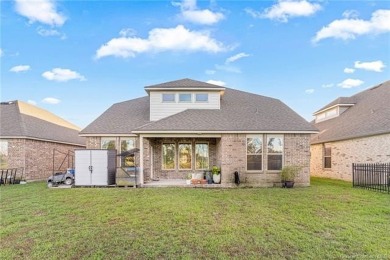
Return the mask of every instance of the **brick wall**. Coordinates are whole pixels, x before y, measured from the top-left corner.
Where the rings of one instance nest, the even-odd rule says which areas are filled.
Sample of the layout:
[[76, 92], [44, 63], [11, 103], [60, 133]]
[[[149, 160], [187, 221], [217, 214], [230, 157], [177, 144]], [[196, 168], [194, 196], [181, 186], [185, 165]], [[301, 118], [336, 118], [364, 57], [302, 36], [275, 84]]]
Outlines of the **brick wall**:
[[323, 144], [317, 144], [311, 145], [311, 175], [315, 176], [338, 179], [349, 181], [352, 181], [352, 163], [379, 163], [390, 162], [390, 134], [383, 134], [374, 136], [327, 143], [331, 149], [331, 169], [323, 169]]
[[[82, 149], [85, 147], [79, 146], [69, 145], [37, 140], [23, 139], [8, 139], [8, 168], [24, 168], [24, 172], [26, 180], [43, 180], [53, 174], [53, 148], [66, 154], [69, 150], [74, 151], [74, 149]], [[55, 170], [59, 170], [59, 167], [64, 159], [65, 155], [55, 152], [54, 162]], [[68, 166], [68, 161], [67, 159], [60, 170], [65, 170]], [[72, 161], [70, 161], [70, 166], [72, 165]]]
[[86, 149], [100, 149], [101, 147], [101, 137], [87, 137], [86, 140]]
[[[217, 151], [217, 154], [221, 154], [221, 160], [222, 184], [234, 183], [234, 172], [238, 171], [240, 175], [241, 186], [257, 186], [262, 187], [279, 186], [281, 181], [280, 176], [280, 172], [270, 171], [265, 170], [257, 172], [246, 172], [246, 134], [223, 134], [221, 140], [221, 144]], [[302, 167], [299, 175], [295, 180], [296, 186], [310, 186], [310, 180], [309, 166], [310, 160], [310, 134], [284, 134], [284, 165], [297, 165]], [[267, 157], [265, 152], [263, 155], [263, 166], [267, 165]], [[262, 151], [266, 151], [264, 146]]]

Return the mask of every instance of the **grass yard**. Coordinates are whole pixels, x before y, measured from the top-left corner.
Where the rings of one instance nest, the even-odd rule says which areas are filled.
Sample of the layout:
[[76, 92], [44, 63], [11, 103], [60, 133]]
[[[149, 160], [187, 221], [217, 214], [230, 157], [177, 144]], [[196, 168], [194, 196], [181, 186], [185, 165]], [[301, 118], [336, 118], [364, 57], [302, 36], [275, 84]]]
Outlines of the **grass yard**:
[[360, 259], [390, 259], [390, 195], [361, 189], [355, 189], [347, 182], [313, 178], [311, 187], [288, 189], [275, 188], [249, 189], [197, 189], [163, 188], [148, 189], [100, 188], [47, 189], [44, 183], [30, 183], [26, 185], [1, 186], [0, 191], [1, 198], [0, 259], [98, 259], [205, 258], [220, 259], [233, 258], [312, 259], [337, 258]]

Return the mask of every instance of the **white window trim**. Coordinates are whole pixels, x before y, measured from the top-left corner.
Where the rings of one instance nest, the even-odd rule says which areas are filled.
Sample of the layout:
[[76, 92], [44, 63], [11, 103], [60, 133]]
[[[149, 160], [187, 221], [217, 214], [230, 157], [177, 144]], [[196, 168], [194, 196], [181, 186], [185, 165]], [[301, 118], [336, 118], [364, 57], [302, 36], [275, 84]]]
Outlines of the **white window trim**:
[[[322, 165], [324, 170], [331, 170], [332, 168], [332, 147], [330, 145], [324, 144], [323, 147], [323, 163]], [[330, 158], [330, 167], [325, 167], [325, 158]], [[330, 156], [326, 156], [325, 153], [326, 155], [326, 148], [330, 148]]]
[[[206, 142], [195, 141], [195, 143], [194, 148], [195, 146], [194, 153], [194, 169], [197, 170], [209, 170], [210, 168], [210, 146], [209, 142], [204, 141]], [[207, 144], [208, 146], [208, 168], [197, 169], [196, 166], [196, 145], [199, 144]]]
[[282, 154], [282, 168], [283, 168], [285, 164], [284, 161], [285, 158], [284, 153], [285, 148], [284, 135], [274, 134], [268, 134], [267, 133], [266, 138], [267, 141], [265, 145], [266, 147], [267, 163], [266, 167], [268, 172], [279, 172], [283, 169], [277, 170], [269, 170], [268, 167], [268, 155], [280, 155], [280, 153], [268, 153], [268, 136], [276, 136], [281, 137], [283, 146], [283, 150], [281, 156]]
[[[247, 172], [250, 173], [263, 173], [264, 171], [264, 134], [249, 134], [251, 135], [246, 135], [246, 139], [245, 154], [245, 167]], [[247, 162], [248, 154], [247, 148], [248, 144], [248, 138], [255, 138], [257, 137], [261, 137], [262, 143], [262, 151], [261, 155], [262, 161], [262, 169], [260, 170], [248, 170], [248, 160]], [[255, 155], [257, 154], [252, 154]], [[251, 155], [250, 153], [249, 155]]]
[[[175, 171], [177, 168], [177, 146], [176, 142], [164, 142], [163, 144], [162, 142], [161, 149], [161, 158], [162, 156], [161, 165], [161, 170], [166, 171]], [[175, 156], [174, 160], [174, 164], [175, 164], [173, 169], [165, 169], [164, 166], [164, 161], [163, 157], [164, 155], [164, 151], [163, 146], [168, 144], [173, 144], [175, 145], [174, 152], [175, 153], [174, 158]]]
[[[192, 103], [193, 99], [193, 97], [192, 93], [179, 93], [178, 96], [178, 102], [181, 103]], [[180, 95], [190, 95], [190, 101], [180, 101]]]
[[[176, 93], [162, 93], [161, 96], [161, 102], [164, 103], [176, 103], [177, 98], [176, 97]], [[174, 96], [174, 100], [172, 101], [164, 101], [164, 95], [172, 95]]]
[[[180, 171], [185, 171], [192, 170], [194, 168], [193, 165], [193, 146], [192, 142], [178, 142], [177, 147], [177, 170]], [[180, 158], [179, 158], [180, 156], [180, 151], [179, 147], [180, 145], [184, 145], [187, 144], [191, 145], [191, 168], [180, 168], [180, 160], [179, 162]]]

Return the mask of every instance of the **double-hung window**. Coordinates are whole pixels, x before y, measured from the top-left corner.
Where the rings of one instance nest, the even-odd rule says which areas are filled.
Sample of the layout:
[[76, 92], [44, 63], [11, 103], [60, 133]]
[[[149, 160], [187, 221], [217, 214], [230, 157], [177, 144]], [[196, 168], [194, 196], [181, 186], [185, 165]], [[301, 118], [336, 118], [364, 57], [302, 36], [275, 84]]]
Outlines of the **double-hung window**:
[[283, 136], [281, 135], [267, 135], [267, 169], [270, 170], [281, 170], [283, 166], [283, 152], [284, 148], [283, 143]]
[[101, 138], [101, 149], [116, 149], [116, 141], [115, 137], [111, 138], [112, 137], [105, 137]]
[[324, 168], [329, 169], [331, 168], [331, 147], [330, 147], [326, 145], [324, 145]]
[[162, 160], [163, 158], [162, 165], [162, 169], [165, 170], [171, 170], [175, 169], [175, 159], [176, 155], [175, 151], [176, 147], [174, 143], [164, 143], [162, 146]]
[[209, 145], [206, 143], [196, 143], [195, 146], [195, 168], [196, 170], [200, 170], [209, 169]]
[[[128, 138], [121, 138], [120, 141], [121, 149], [121, 153], [128, 151], [135, 148], [136, 147], [135, 138], [130, 137]], [[134, 167], [134, 156], [121, 156], [121, 166], [124, 167]]]
[[178, 148], [179, 156], [179, 169], [181, 170], [185, 170], [192, 169], [192, 145], [189, 143], [184, 144], [180, 143]]
[[263, 152], [263, 140], [261, 135], [257, 136], [248, 136], [247, 139], [247, 170], [250, 171], [260, 171], [262, 170]]

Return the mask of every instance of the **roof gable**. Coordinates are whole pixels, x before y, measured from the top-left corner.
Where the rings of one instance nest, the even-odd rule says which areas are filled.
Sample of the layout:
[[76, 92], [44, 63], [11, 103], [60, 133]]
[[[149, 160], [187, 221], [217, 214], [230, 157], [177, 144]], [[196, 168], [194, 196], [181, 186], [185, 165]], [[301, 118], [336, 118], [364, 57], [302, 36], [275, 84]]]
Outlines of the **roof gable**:
[[213, 90], [217, 91], [226, 89], [224, 87], [208, 83], [185, 78], [186, 79], [182, 79], [163, 83], [154, 85], [146, 86], [145, 89], [147, 92], [153, 90], [206, 90]]

